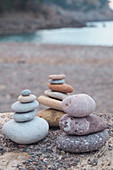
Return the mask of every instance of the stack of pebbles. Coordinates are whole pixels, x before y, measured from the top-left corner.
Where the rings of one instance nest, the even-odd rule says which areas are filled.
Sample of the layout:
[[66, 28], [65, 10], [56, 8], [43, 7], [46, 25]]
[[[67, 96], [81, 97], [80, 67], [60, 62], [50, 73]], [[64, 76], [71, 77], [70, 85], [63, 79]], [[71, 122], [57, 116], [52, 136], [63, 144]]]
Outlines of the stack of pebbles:
[[65, 83], [65, 75], [63, 74], [57, 74], [55, 75], [49, 75], [49, 81], [48, 86], [50, 90], [45, 90], [44, 95], [38, 97], [38, 102], [43, 105], [50, 107], [48, 108], [38, 112], [37, 116], [44, 118], [48, 122], [50, 126], [58, 127], [59, 125], [59, 121], [61, 117], [66, 113], [63, 112], [62, 105], [62, 100], [68, 96], [69, 94], [67, 93], [72, 93], [73, 91], [73, 87]]
[[98, 150], [106, 143], [109, 138], [109, 134], [108, 133], [105, 129], [107, 128], [106, 124], [102, 118], [91, 113], [93, 113], [94, 112], [96, 105], [94, 100], [89, 96], [85, 94], [80, 94], [76, 95], [73, 95], [68, 97], [63, 100], [62, 105], [64, 112], [68, 113], [64, 115], [60, 120], [59, 124], [60, 128], [64, 131], [64, 134], [63, 134], [57, 138], [57, 142], [56, 142], [59, 149], [63, 149], [65, 151], [76, 153], [87, 152], [91, 151]]
[[13, 116], [14, 120], [13, 119], [9, 121], [4, 124], [2, 130], [5, 135], [10, 139], [15, 142], [19, 144], [29, 144], [37, 142], [42, 139], [48, 134], [48, 130], [49, 128], [48, 124], [45, 120], [41, 118], [35, 117], [37, 113], [37, 108], [39, 104], [35, 99], [36, 99], [36, 96], [31, 94], [31, 91], [27, 89], [22, 91], [20, 96], [18, 97], [18, 101], [13, 104], [11, 108], [15, 112]]

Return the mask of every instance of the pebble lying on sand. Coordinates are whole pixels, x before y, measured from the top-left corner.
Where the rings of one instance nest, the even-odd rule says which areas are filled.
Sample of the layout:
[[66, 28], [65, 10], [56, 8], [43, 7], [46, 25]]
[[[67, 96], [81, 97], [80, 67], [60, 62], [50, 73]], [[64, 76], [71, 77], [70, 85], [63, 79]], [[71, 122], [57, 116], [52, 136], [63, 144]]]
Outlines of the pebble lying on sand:
[[[40, 104], [50, 107], [50, 109], [46, 109], [39, 112], [38, 111], [38, 116], [40, 116], [44, 118], [44, 119], [48, 121], [49, 125], [52, 126], [56, 127], [59, 126], [59, 120], [64, 114], [65, 113], [60, 111], [63, 111], [62, 104], [62, 100], [66, 98], [66, 97], [70, 95], [67, 93], [71, 93], [73, 90], [72, 86], [71, 86], [67, 84], [65, 84], [65, 80], [64, 80], [66, 76], [63, 74], [55, 74], [53, 75], [49, 75], [49, 90], [45, 90], [44, 95], [45, 96], [39, 96], [38, 99], [37, 99]], [[53, 124], [52, 122], [53, 120]]]
[[76, 153], [83, 152], [87, 152], [97, 150], [101, 148], [106, 143], [109, 138], [109, 135], [107, 131], [105, 130], [107, 127], [106, 123], [100, 117], [93, 114], [91, 113], [94, 112], [95, 108], [96, 105], [94, 100], [89, 96], [85, 94], [80, 94], [76, 95], [73, 95], [68, 97], [64, 99], [62, 103], [64, 112], [68, 113], [62, 117], [59, 122], [59, 125], [61, 129], [65, 132], [64, 134], [58, 137], [56, 142], [59, 149], [63, 149], [65, 151]]
[[69, 152], [76, 153], [88, 152], [98, 150], [103, 146], [104, 146], [107, 141], [108, 141], [109, 137], [109, 135], [107, 131], [106, 130], [96, 133], [84, 136], [72, 136], [65, 134], [62, 135], [57, 138], [57, 143], [56, 141], [58, 148], [59, 148]]
[[45, 109], [40, 111], [39, 111], [37, 115], [37, 116], [42, 118], [46, 120], [49, 124], [51, 127], [58, 127], [59, 125], [59, 121], [60, 119], [65, 113], [61, 111], [53, 109]]
[[[13, 116], [14, 120], [11, 120], [5, 123], [2, 128], [3, 134], [7, 136], [10, 139], [15, 142], [19, 144], [29, 144], [37, 142], [40, 140], [42, 140], [48, 133], [49, 127], [47, 121], [41, 118], [37, 117], [35, 117], [37, 113], [36, 107], [37, 108], [39, 104], [36, 100], [35, 101], [36, 96], [32, 95], [32, 99], [35, 98], [33, 99], [35, 100], [31, 100], [31, 102], [30, 103], [29, 96], [31, 99], [31, 91], [27, 89], [21, 92], [21, 98], [24, 102], [22, 103], [19, 101], [15, 102], [12, 106], [13, 111], [15, 111], [14, 115]], [[25, 103], [26, 98], [25, 100], [22, 98], [26, 97], [25, 98], [27, 97], [27, 101]]]

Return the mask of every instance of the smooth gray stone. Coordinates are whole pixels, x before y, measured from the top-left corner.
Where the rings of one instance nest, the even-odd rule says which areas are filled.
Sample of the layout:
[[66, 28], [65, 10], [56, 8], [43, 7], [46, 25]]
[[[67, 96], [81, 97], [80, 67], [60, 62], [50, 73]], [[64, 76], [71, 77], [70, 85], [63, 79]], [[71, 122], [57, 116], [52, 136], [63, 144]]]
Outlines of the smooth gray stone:
[[21, 94], [23, 96], [29, 96], [31, 93], [32, 92], [28, 89], [26, 89], [22, 91]]
[[49, 79], [48, 82], [52, 84], [61, 84], [65, 83], [65, 80], [63, 79], [59, 80], [55, 80]]
[[41, 140], [46, 137], [46, 136], [48, 133], [49, 127], [47, 121], [39, 117], [36, 117], [32, 120], [27, 122], [21, 123], [14, 121], [16, 120], [11, 120], [5, 123], [2, 128], [3, 134], [5, 135], [11, 140], [19, 144], [29, 144], [37, 142]]
[[32, 120], [36, 115], [37, 114], [37, 110], [36, 109], [31, 112], [23, 113], [19, 114], [21, 113], [14, 113], [13, 117], [15, 121], [20, 122], [24, 122]]
[[49, 90], [45, 90], [44, 95], [57, 99], [62, 100], [67, 97], [70, 95], [59, 92], [56, 92]]
[[107, 141], [108, 141], [109, 137], [109, 135], [107, 131], [106, 130], [96, 133], [84, 136], [73, 136], [65, 134], [62, 135], [58, 137], [56, 143], [59, 149], [63, 149], [63, 150], [68, 152], [77, 153], [88, 152], [98, 150], [103, 146], [104, 146]]
[[22, 103], [18, 101], [13, 104], [12, 103], [11, 109], [15, 112], [19, 112], [19, 113], [23, 112], [27, 112], [31, 111], [35, 109], [39, 106], [39, 104], [35, 99], [33, 102], [29, 103]]

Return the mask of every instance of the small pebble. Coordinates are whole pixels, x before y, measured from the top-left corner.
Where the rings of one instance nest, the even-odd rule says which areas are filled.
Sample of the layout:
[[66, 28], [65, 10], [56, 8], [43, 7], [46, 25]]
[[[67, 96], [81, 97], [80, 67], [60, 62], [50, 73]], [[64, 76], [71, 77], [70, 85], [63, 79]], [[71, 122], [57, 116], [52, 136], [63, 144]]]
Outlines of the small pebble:
[[21, 94], [23, 96], [29, 96], [31, 93], [32, 92], [28, 89], [26, 89], [22, 91]]

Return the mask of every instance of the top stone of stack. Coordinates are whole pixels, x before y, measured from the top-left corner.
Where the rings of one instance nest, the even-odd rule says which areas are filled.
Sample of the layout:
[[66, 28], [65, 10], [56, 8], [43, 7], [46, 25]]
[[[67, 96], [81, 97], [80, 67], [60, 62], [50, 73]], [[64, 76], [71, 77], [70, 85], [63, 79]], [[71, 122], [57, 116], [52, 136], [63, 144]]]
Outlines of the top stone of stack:
[[77, 95], [72, 95], [64, 99], [62, 103], [62, 107], [65, 113], [66, 113], [70, 116], [75, 117], [84, 117], [89, 115], [95, 111], [96, 105], [95, 101], [88, 95], [86, 94], [75, 94]]
[[63, 74], [52, 74], [54, 75], [49, 75], [49, 81], [48, 85], [49, 89], [53, 90], [52, 91], [64, 93], [72, 93], [73, 91], [73, 90], [72, 86], [69, 85], [65, 83], [65, 80], [64, 80], [66, 76]]
[[52, 74], [54, 75], [49, 75], [49, 79], [56, 80], [60, 80], [65, 79], [66, 76], [63, 74]]

